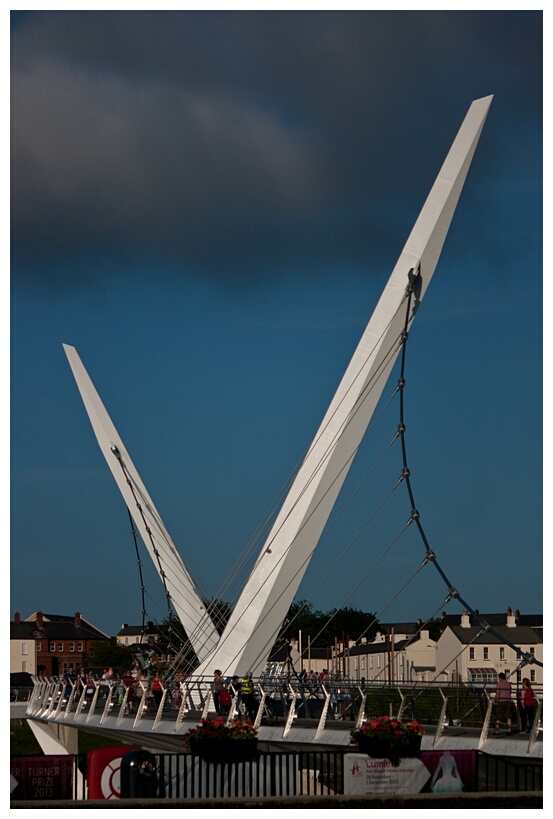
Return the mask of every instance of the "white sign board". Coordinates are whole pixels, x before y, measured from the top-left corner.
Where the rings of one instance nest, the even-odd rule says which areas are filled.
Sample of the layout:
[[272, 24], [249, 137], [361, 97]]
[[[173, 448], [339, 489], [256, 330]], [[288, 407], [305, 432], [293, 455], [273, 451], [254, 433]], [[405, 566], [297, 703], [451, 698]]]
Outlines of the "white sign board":
[[430, 777], [430, 772], [419, 758], [410, 758], [400, 759], [398, 767], [393, 766], [389, 759], [378, 759], [369, 757], [365, 754], [357, 754], [353, 753], [344, 755], [344, 795], [398, 794], [411, 794], [420, 792]]

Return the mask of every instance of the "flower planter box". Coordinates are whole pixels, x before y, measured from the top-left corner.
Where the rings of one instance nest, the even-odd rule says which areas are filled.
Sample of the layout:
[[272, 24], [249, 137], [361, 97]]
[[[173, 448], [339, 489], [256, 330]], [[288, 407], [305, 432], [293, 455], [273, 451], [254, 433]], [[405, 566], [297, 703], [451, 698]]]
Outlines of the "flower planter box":
[[387, 716], [371, 717], [362, 725], [351, 732], [351, 740], [357, 743], [358, 751], [374, 758], [389, 759], [394, 766], [398, 766], [400, 758], [407, 758], [420, 756], [422, 735], [424, 731], [423, 726], [415, 720], [402, 724], [398, 719]]
[[199, 739], [190, 738], [190, 749], [192, 754], [199, 757], [205, 761], [241, 761], [253, 758], [257, 755], [257, 738], [240, 740], [234, 739]]

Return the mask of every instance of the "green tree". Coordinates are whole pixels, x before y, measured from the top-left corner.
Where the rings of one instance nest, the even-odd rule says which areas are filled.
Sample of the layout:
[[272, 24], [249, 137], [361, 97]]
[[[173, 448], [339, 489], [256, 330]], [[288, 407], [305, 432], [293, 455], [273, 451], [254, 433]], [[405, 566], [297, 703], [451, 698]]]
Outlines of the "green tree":
[[312, 647], [326, 647], [334, 644], [335, 639], [356, 640], [364, 637], [368, 640], [372, 639], [378, 629], [378, 622], [375, 615], [347, 607], [342, 609], [332, 609], [327, 612], [313, 610], [312, 604], [307, 601], [295, 601], [291, 605], [281, 631], [280, 637], [287, 640], [297, 639], [299, 630], [302, 632], [302, 641], [305, 648], [309, 635]]
[[86, 665], [92, 668], [106, 668], [111, 666], [118, 673], [123, 673], [131, 667], [133, 660], [133, 654], [137, 647], [130, 646], [122, 646], [117, 643], [116, 638], [111, 638], [108, 640], [96, 642], [86, 657]]
[[365, 638], [369, 641], [373, 639], [378, 629], [378, 620], [374, 614], [351, 608], [347, 607], [340, 609], [331, 609], [324, 617], [320, 639], [324, 645], [330, 645], [334, 643], [335, 639], [347, 641], [352, 640], [356, 641]]
[[428, 621], [424, 627], [424, 628], [429, 630], [429, 635], [432, 640], [438, 641], [441, 635], [445, 628], [445, 626], [441, 619], [435, 618]]

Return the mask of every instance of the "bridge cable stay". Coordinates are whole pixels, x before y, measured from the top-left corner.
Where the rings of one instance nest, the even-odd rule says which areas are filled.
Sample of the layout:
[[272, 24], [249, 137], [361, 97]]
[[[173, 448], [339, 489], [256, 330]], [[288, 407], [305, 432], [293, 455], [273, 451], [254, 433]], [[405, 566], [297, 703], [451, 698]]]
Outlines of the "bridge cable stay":
[[[396, 354], [399, 339], [395, 339], [385, 356], [360, 395], [351, 416], [345, 420], [329, 442], [318, 463], [314, 468], [309, 479], [277, 531], [273, 532], [273, 541], [278, 534], [324, 464], [332, 450], [336, 440], [360, 409], [370, 394], [383, 368], [385, 368], [391, 356]], [[324, 435], [327, 428], [357, 382], [361, 377], [368, 362], [400, 310], [401, 304], [381, 332], [378, 338], [374, 341], [371, 349], [367, 351], [365, 358], [358, 371], [334, 410], [327, 419], [326, 425], [319, 430], [318, 436], [312, 441], [303, 458], [298, 462], [287, 483], [280, 494], [283, 496], [292, 483], [307, 454], [319, 441]], [[244, 549], [247, 558], [258, 544], [262, 534], [259, 526], [254, 540]], [[365, 437], [374, 427], [378, 420], [377, 417], [369, 426], [358, 445], [351, 454], [349, 461], [350, 463]], [[278, 503], [277, 499], [264, 519], [264, 526], [276, 510]], [[322, 501], [321, 499], [302, 526], [304, 528]], [[331, 486], [340, 478], [343, 471], [342, 469]], [[281, 559], [285, 557], [292, 545], [293, 540]], [[219, 590], [216, 597], [222, 597], [224, 592]], [[266, 549], [270, 548], [272, 540], [265, 544]], [[323, 497], [330, 491], [330, 486]], [[274, 567], [276, 569], [281, 561]]]
[[[373, 388], [378, 372], [376, 372], [360, 394], [350, 415], [341, 425], [340, 429], [336, 432], [334, 437], [328, 444], [326, 450], [313, 470], [311, 476], [297, 499], [287, 515], [280, 524], [280, 528], [273, 534], [275, 538], [309, 485], [323, 465], [332, 449], [336, 439], [348, 425], [367, 399]], [[371, 424], [362, 437], [360, 442], [356, 445], [345, 464], [317, 503], [303, 522], [296, 536], [303, 530], [336, 481], [340, 480], [343, 472], [347, 470], [359, 447], [368, 433], [375, 425]], [[399, 335], [392, 343], [378, 369], [384, 369], [391, 357], [395, 355], [400, 344]], [[294, 544], [294, 538], [277, 561], [268, 576], [270, 577], [278, 568]], [[289, 587], [299, 573], [311, 559], [311, 555], [308, 555], [298, 570], [290, 580], [285, 588]], [[241, 616], [243, 617], [261, 590], [260, 588], [255, 594]], [[372, 351], [368, 351], [365, 362], [356, 377], [357, 378], [367, 362]], [[399, 307], [387, 324], [391, 323], [399, 311]], [[271, 548], [272, 540], [265, 545], [265, 551]], [[264, 621], [270, 614], [270, 609], [260, 622]], [[386, 328], [382, 331], [382, 335], [386, 332]], [[377, 339], [375, 346], [379, 343]]]
[[[173, 628], [172, 624], [175, 616], [173, 611], [171, 598], [166, 581], [166, 577], [157, 547], [142, 506], [137, 498], [134, 486], [123, 462], [118, 448], [114, 446], [112, 450], [122, 469], [132, 494], [135, 500], [136, 506], [143, 520], [144, 525], [148, 534], [152, 548], [157, 560], [158, 566], [158, 572], [162, 580], [167, 606], [167, 614], [169, 626], [168, 635], [168, 642], [170, 647], [172, 645], [173, 633]], [[136, 543], [136, 537], [130, 511], [127, 507], [135, 541]], [[143, 597], [143, 618], [144, 616], [144, 595]]]
[[139, 551], [137, 535], [132, 516], [128, 506], [126, 506], [127, 511], [131, 528], [131, 531], [134, 543], [137, 562], [139, 573], [141, 589], [142, 618], [140, 642], [142, 643], [145, 633], [146, 618], [145, 593], [145, 588], [142, 567], [143, 566]]
[[[143, 644], [146, 632], [146, 618], [148, 614], [146, 606], [146, 588], [143, 575], [143, 563], [139, 549], [137, 534], [131, 512], [126, 506], [133, 539], [134, 543], [137, 562], [139, 573], [141, 589], [142, 617], [140, 640], [140, 644]], [[170, 627], [166, 634], [164, 629], [160, 623], [154, 618], [152, 618], [168, 644], [169, 650], [173, 647], [172, 643], [171, 622], [169, 623]]]
[[[375, 461], [341, 509], [325, 529], [319, 540], [319, 544], [326, 538], [345, 512], [356, 496], [389, 452], [397, 437], [397, 434], [385, 448]], [[342, 552], [338, 559], [329, 570], [319, 585], [310, 596], [311, 598], [344, 558], [349, 550], [354, 544], [365, 528], [369, 525], [371, 519], [370, 517], [349, 544]], [[394, 393], [372, 422], [364, 437], [371, 431], [378, 422], [389, 406], [394, 397]], [[373, 516], [377, 514], [389, 498], [394, 491], [398, 484], [396, 484], [379, 506], [373, 513]], [[302, 607], [295, 616], [294, 619], [301, 613]], [[292, 583], [296, 576], [295, 574], [290, 581]], [[306, 564], [304, 563], [301, 568]]]
[[[355, 543], [392, 496], [399, 485], [401, 478], [395, 484], [365, 522], [358, 530], [350, 541], [344, 548], [338, 557], [330, 567], [314, 589], [307, 598], [291, 620], [286, 622], [287, 627], [293, 623], [332, 574], [348, 553]], [[396, 439], [395, 437], [384, 450], [347, 500], [342, 508], [325, 529], [319, 541], [319, 545], [327, 537], [346, 511], [355, 497], [380, 464], [391, 448]]]
[[[311, 555], [308, 555], [284, 588], [287, 589], [295, 580], [298, 574], [304, 569], [305, 565], [310, 561]], [[319, 504], [324, 500], [325, 495], [324, 495], [315, 506], [311, 512], [309, 516], [307, 516], [304, 522], [300, 528], [297, 534], [300, 534], [304, 527], [308, 524], [310, 517], [314, 514], [317, 509]], [[275, 571], [278, 567], [280, 562], [284, 559], [288, 550], [293, 546], [294, 540], [292, 541], [286, 550], [277, 562], [271, 573]], [[264, 616], [259, 622], [261, 623], [265, 621], [271, 614], [271, 610], [268, 610]], [[392, 490], [387, 497], [389, 497], [397, 487], [401, 481], [401, 477], [396, 483]], [[366, 432], [362, 439], [363, 440], [371, 429], [373, 428], [374, 424], [373, 423], [369, 429]], [[358, 449], [362, 442], [362, 440], [357, 447], [356, 447], [354, 452], [350, 459], [350, 460]], [[333, 483], [341, 478], [341, 472], [335, 479]], [[327, 491], [328, 492], [332, 486], [332, 484]], [[365, 528], [369, 524], [365, 524]], [[260, 658], [261, 654], [257, 656]], [[322, 537], [325, 537], [324, 533]], [[244, 613], [246, 613], [247, 607]], [[378, 420], [377, 418], [374, 423]], [[253, 601], [252, 599], [250, 606]], [[387, 500], [388, 498], [384, 499]], [[243, 648], [244, 646], [240, 647]]]
[[[372, 514], [362, 527], [357, 532], [350, 542], [344, 549], [338, 558], [330, 568], [318, 587], [312, 592], [311, 598], [344, 558], [349, 550], [374, 518], [381, 510], [395, 491], [401, 480], [400, 478], [396, 483], [372, 513]], [[393, 440], [387, 447], [367, 474], [356, 489], [354, 494], [358, 493], [364, 484], [368, 479], [374, 470], [386, 455], [393, 443]], [[321, 540], [324, 539], [350, 504], [353, 498], [353, 496], [348, 499], [346, 504], [322, 535]], [[289, 581], [291, 584], [295, 578], [295, 574]], [[302, 571], [303, 565], [302, 565], [298, 571]], [[298, 616], [299, 612], [294, 617], [292, 621]], [[266, 616], [270, 615], [269, 611]]]
[[[113, 447], [112, 450], [121, 467], [127, 483], [135, 500], [136, 506], [142, 518], [151, 543], [152, 549], [156, 557], [158, 565], [158, 573], [162, 580], [167, 606], [167, 617], [169, 626], [168, 633], [168, 642], [171, 647], [173, 640], [173, 624], [175, 615], [172, 609], [171, 595], [167, 587], [166, 578], [166, 574], [162, 562], [161, 556], [157, 548], [142, 505], [137, 495], [138, 490], [123, 462], [121, 456], [117, 447]], [[202, 619], [202, 623], [206, 621], [209, 614], [209, 604], [206, 604], [206, 611]], [[186, 651], [188, 647], [186, 645], [182, 648]]]
[[[341, 428], [337, 432], [334, 439], [330, 441], [318, 464], [313, 470], [312, 475], [296, 501], [298, 503], [302, 495], [307, 489], [311, 480], [313, 480], [318, 470], [321, 469], [324, 462], [332, 448], [335, 440], [352, 420], [370, 394], [378, 375], [378, 371], [373, 374], [370, 382], [364, 388], [357, 401], [354, 409], [349, 418], [343, 422]], [[310, 518], [315, 512], [318, 507], [335, 482], [340, 479], [342, 473], [349, 465], [362, 442], [367, 435], [374, 427], [381, 414], [373, 421], [365, 432], [360, 442], [354, 449], [349, 458], [347, 463], [336, 477], [327, 491], [319, 501], [304, 522], [298, 533], [299, 534], [307, 524]], [[381, 369], [386, 366], [391, 356], [395, 355], [400, 343], [399, 337], [394, 339], [378, 369]], [[367, 352], [365, 360], [354, 380], [358, 379], [373, 351], [379, 343], [380, 336], [374, 343], [373, 349]], [[293, 545], [294, 539], [290, 544], [272, 569], [271, 574], [278, 569], [280, 563]], [[291, 579], [286, 587], [287, 589], [297, 575], [309, 560], [311, 556], [308, 556], [298, 571]], [[381, 336], [385, 334], [388, 327], [392, 322], [399, 311], [399, 307], [382, 331]], [[269, 541], [265, 546], [266, 550], [270, 548], [272, 541]], [[281, 527], [286, 523], [286, 518], [281, 522]], [[294, 506], [288, 513], [288, 516], [292, 513]], [[324, 427], [319, 436], [320, 438], [324, 431]], [[263, 619], [270, 615], [269, 611]], [[278, 533], [279, 529], [273, 536], [274, 538]], [[315, 445], [312, 442], [310, 449]], [[328, 419], [326, 424], [330, 423], [330, 419]], [[345, 401], [345, 395], [341, 400]], [[248, 606], [242, 616], [246, 613]], [[352, 389], [351, 385], [348, 389]], [[254, 602], [252, 600], [249, 605]], [[256, 593], [259, 594], [261, 590]]]

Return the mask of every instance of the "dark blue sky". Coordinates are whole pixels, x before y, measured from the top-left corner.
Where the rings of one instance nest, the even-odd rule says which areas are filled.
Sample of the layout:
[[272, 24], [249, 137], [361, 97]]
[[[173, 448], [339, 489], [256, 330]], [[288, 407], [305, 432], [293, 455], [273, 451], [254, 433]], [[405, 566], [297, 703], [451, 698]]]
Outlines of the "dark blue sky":
[[[430, 543], [450, 579], [474, 608], [485, 611], [541, 612], [542, 522], [542, 14], [504, 12], [72, 12], [26, 13], [12, 21], [12, 420], [12, 611], [76, 612], [110, 633], [142, 619], [139, 576], [126, 510], [99, 450], [60, 344], [75, 345], [188, 567], [209, 595], [216, 594], [313, 437], [472, 99], [495, 96], [438, 268], [410, 335], [407, 357], [407, 444], [415, 498]], [[317, 551], [298, 595], [325, 609], [345, 604], [381, 614], [382, 621], [425, 619], [441, 609], [446, 590], [430, 565], [395, 598], [425, 555], [420, 542], [411, 531], [370, 571], [410, 515], [407, 492], [398, 491], [324, 584], [320, 585], [338, 555], [379, 504], [402, 467], [397, 447]], [[338, 509], [393, 437], [400, 411], [394, 403], [360, 452]], [[149, 618], [162, 619], [167, 608], [144, 549]]]

